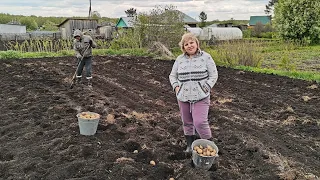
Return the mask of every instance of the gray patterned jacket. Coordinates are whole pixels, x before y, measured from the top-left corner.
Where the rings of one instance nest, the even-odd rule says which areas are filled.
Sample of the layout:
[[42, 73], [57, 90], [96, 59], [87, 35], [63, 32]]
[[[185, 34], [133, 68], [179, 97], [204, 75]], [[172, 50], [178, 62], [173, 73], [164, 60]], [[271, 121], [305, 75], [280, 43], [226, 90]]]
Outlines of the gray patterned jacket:
[[[93, 40], [91, 36], [87, 35], [83, 35], [83, 33], [79, 30], [78, 29], [74, 31], [74, 36], [79, 36], [81, 37], [80, 41], [74, 39], [73, 44], [73, 48], [75, 51], [76, 56], [77, 54], [81, 54], [79, 55], [86, 57], [91, 57], [92, 55], [92, 48], [94, 48], [96, 47], [96, 43]], [[90, 48], [89, 41], [92, 41], [92, 44]]]
[[216, 82], [218, 78], [218, 74], [217, 69], [215, 63], [212, 58], [211, 55], [203, 51], [201, 51], [191, 58], [185, 54], [178, 56], [172, 68], [169, 78], [173, 91], [178, 85], [180, 88], [176, 95], [178, 100], [184, 102], [196, 102], [205, 98], [210, 95], [210, 90]]

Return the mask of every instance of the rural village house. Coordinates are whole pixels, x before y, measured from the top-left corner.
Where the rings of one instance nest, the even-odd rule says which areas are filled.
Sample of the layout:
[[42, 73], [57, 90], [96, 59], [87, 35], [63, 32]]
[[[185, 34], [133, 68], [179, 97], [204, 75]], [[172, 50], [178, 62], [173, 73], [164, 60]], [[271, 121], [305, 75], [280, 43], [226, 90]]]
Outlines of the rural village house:
[[118, 28], [132, 28], [134, 26], [134, 22], [136, 17], [120, 17], [120, 18], [117, 23], [116, 26]]
[[89, 32], [96, 35], [98, 26], [98, 21], [97, 19], [87, 18], [67, 18], [67, 19], [58, 25], [59, 29], [61, 33], [62, 38], [65, 39], [72, 37], [74, 30], [78, 29], [82, 31], [83, 32]]
[[[134, 26], [134, 22], [136, 18], [137, 17], [120, 17], [116, 25], [117, 28], [133, 28]], [[176, 11], [180, 14], [185, 25], [189, 26], [190, 27], [197, 27], [199, 21], [198, 21], [184, 13], [180, 11], [176, 10], [174, 11]]]

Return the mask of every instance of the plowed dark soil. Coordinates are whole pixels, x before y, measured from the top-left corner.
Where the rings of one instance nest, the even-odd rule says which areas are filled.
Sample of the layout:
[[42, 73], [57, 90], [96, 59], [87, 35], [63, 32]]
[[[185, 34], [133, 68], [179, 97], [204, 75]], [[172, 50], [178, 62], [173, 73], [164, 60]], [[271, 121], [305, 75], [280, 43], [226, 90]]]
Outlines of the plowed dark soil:
[[[319, 84], [270, 75], [259, 74], [218, 67], [219, 79], [212, 92], [209, 119], [215, 141], [220, 151], [217, 163], [209, 171], [193, 168], [190, 156], [184, 154], [185, 144], [177, 102], [167, 79], [174, 61], [163, 61], [140, 57], [98, 57], [94, 57], [93, 73], [93, 89], [87, 88], [84, 81], [82, 85], [78, 85], [69, 90], [70, 80], [75, 70], [75, 61], [74, 57], [12, 60], [0, 60], [1, 89], [0, 142], [0, 179], [48, 179], [52, 180], [73, 179], [97, 179], [138, 180], [183, 179], [197, 180], [206, 179], [226, 180], [241, 179], [264, 179], [268, 180], [279, 179], [317, 179], [320, 175], [320, 95]], [[79, 134], [76, 114], [83, 111], [93, 111], [102, 115], [97, 132], [94, 136], [84, 136]], [[155, 166], [149, 165], [151, 160], [156, 162]]]

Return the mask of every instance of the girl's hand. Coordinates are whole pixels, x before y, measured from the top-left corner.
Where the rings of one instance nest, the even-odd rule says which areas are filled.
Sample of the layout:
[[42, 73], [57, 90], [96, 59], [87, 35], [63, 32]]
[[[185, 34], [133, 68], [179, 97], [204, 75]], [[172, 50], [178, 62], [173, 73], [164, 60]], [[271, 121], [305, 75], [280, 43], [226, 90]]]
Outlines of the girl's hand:
[[175, 93], [177, 94], [180, 88], [178, 85], [175, 89]]

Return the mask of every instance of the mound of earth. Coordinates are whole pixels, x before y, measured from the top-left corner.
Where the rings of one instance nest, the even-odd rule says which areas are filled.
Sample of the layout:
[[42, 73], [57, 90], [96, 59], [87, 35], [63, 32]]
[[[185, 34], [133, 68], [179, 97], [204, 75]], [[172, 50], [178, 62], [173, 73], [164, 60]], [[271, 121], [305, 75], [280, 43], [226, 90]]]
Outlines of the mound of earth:
[[[142, 180], [159, 179], [214, 179], [218, 180], [235, 179], [317, 179], [320, 175], [320, 121], [320, 97], [319, 84], [277, 76], [244, 72], [218, 66], [219, 79], [212, 91], [209, 119], [215, 142], [219, 148], [219, 157], [217, 163], [209, 171], [193, 168], [190, 156], [184, 154], [185, 144], [177, 102], [168, 80], [173, 61], [164, 61], [141, 57], [98, 56], [94, 58], [93, 73], [93, 88], [87, 88], [84, 78], [83, 83], [69, 90], [70, 80], [75, 70], [75, 58], [71, 57], [9, 60], [0, 60], [1, 94], [0, 147], [0, 179], [103, 179], [137, 179]], [[93, 136], [80, 136], [76, 114], [83, 111], [90, 111], [102, 114], [97, 133]], [[154, 166], [149, 163], [155, 161]]]

